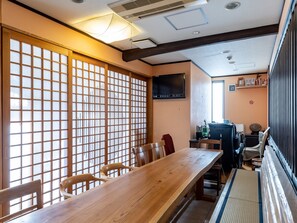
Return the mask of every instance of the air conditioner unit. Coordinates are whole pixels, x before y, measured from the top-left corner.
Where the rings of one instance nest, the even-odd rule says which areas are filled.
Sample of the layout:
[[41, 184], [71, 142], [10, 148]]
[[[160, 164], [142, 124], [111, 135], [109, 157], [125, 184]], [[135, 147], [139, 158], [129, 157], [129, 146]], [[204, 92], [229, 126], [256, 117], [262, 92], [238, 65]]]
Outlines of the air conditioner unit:
[[188, 6], [206, 4], [208, 0], [121, 0], [107, 5], [116, 13], [125, 19], [131, 22], [148, 16], [155, 15], [160, 13], [169, 11], [181, 8], [184, 8]]

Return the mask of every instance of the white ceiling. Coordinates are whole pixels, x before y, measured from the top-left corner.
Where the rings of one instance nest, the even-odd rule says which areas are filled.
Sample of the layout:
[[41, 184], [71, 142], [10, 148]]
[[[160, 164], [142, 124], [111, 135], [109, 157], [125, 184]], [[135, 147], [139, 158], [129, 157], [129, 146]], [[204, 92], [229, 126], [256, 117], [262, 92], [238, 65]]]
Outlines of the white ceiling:
[[[242, 4], [237, 10], [227, 10], [223, 7], [232, 0], [210, 0], [205, 5], [189, 7], [152, 16], [147, 17], [134, 21], [135, 25], [142, 30], [141, 34], [133, 38], [133, 40], [139, 40], [147, 38], [152, 39], [155, 43], [160, 44], [212, 35], [257, 27], [275, 24], [279, 23], [284, 1], [285, 0], [237, 0]], [[247, 39], [214, 44], [203, 46], [171, 53], [162, 54], [145, 58], [143, 60], [153, 65], [158, 64], [190, 60], [206, 72], [212, 77], [219, 76], [263, 72], [267, 71], [275, 41], [277, 35], [270, 35], [261, 37]], [[113, 11], [106, 5], [116, 0], [87, 0], [83, 3], [79, 4], [74, 3], [70, 0], [15, 0], [71, 26], [75, 23], [86, 19], [104, 15]], [[116, 42], [110, 44], [120, 49], [125, 50], [135, 48], [130, 39]], [[199, 35], [193, 35], [193, 31], [199, 31]], [[233, 59], [226, 59], [229, 55]]]

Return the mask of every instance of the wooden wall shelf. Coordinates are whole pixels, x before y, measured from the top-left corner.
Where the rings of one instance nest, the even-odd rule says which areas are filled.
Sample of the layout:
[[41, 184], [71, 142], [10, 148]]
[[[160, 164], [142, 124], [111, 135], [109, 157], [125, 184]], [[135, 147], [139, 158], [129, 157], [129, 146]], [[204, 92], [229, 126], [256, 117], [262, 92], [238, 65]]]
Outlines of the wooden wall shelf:
[[244, 89], [259, 88], [265, 88], [268, 86], [266, 85], [253, 85], [249, 86], [236, 86], [236, 89]]

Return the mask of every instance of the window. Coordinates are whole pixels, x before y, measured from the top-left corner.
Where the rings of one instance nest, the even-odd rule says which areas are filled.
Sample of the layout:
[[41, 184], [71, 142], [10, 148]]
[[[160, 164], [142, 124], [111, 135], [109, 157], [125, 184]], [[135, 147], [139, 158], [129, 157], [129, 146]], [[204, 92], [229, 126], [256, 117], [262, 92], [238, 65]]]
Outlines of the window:
[[[140, 146], [147, 143], [146, 139], [147, 139], [147, 104], [147, 83], [143, 78], [142, 80], [138, 78], [132, 77], [131, 80], [131, 91], [132, 89], [131, 96], [131, 148]], [[131, 160], [132, 164], [135, 164], [135, 157], [133, 156], [132, 155]]]
[[[9, 158], [9, 182], [7, 186], [11, 187], [37, 179], [41, 179], [43, 183], [43, 195], [44, 205], [46, 206], [60, 201], [59, 184], [62, 178], [67, 177], [68, 155], [68, 114], [67, 110], [68, 98], [68, 90], [67, 86], [68, 78], [68, 60], [67, 55], [29, 44], [15, 39], [10, 39], [10, 79], [8, 75], [7, 81], [10, 91], [6, 92], [10, 100], [6, 100], [9, 112], [4, 114], [4, 120], [8, 121], [9, 131], [9, 139], [5, 138], [4, 140], [9, 140], [8, 156]], [[19, 207], [27, 205], [30, 200], [17, 199], [17, 201], [11, 203], [11, 212], [18, 211]]]
[[[147, 79], [102, 62], [38, 40], [5, 29], [4, 41], [6, 45], [3, 58], [4, 62], [3, 89], [3, 149], [4, 153], [3, 166], [3, 187], [10, 187], [22, 184], [37, 179], [41, 179], [43, 184], [43, 193], [44, 207], [62, 201], [59, 191], [59, 184], [61, 180], [69, 175], [88, 173], [100, 178], [100, 167], [106, 163], [121, 162], [125, 165], [133, 165], [135, 161], [130, 148], [147, 143]], [[27, 197], [16, 200], [4, 206], [3, 211], [12, 213], [36, 201], [35, 197]], [[72, 188], [74, 194], [81, 193], [82, 187]]]
[[212, 84], [212, 121], [219, 122], [223, 122], [224, 118], [224, 81], [213, 81]]
[[[72, 61], [72, 175], [75, 175], [87, 173], [91, 173], [97, 177], [99, 177], [100, 166], [104, 164], [105, 160], [105, 98], [105, 69], [103, 64], [95, 60], [93, 60], [77, 55], [73, 55], [74, 59]], [[82, 192], [82, 185], [79, 185], [78, 188], [73, 188], [72, 194], [78, 194]], [[90, 188], [91, 188], [100, 182], [94, 182], [90, 184]]]
[[129, 165], [130, 163], [129, 157], [130, 151], [130, 146], [129, 142], [130, 136], [130, 126], [129, 122], [130, 118], [130, 88], [129, 86], [130, 78], [122, 72], [110, 70], [108, 72], [108, 163], [121, 162], [125, 165]]

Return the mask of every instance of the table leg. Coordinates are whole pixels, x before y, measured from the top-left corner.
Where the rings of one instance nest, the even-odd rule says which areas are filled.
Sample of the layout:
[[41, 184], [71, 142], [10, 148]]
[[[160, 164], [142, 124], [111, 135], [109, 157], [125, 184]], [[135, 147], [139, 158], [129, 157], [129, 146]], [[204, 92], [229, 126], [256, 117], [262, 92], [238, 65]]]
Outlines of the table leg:
[[204, 174], [203, 177], [202, 175], [196, 183], [196, 187], [195, 191], [196, 195], [196, 200], [202, 200], [204, 195]]
[[204, 194], [204, 175], [199, 178], [199, 179], [196, 183], [196, 187], [195, 191], [196, 195], [196, 200], [201, 200], [213, 202], [216, 200], [216, 197], [211, 196], [207, 195]]

